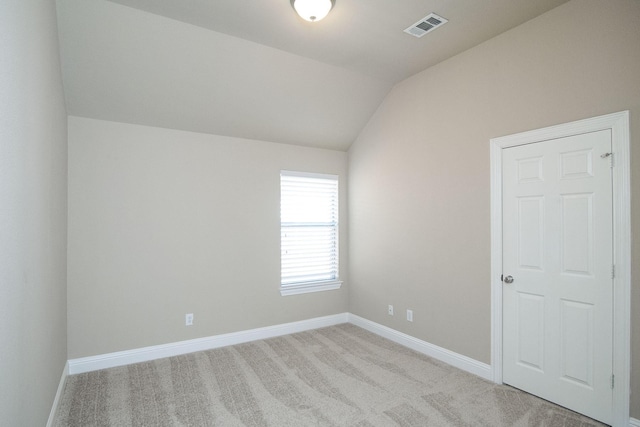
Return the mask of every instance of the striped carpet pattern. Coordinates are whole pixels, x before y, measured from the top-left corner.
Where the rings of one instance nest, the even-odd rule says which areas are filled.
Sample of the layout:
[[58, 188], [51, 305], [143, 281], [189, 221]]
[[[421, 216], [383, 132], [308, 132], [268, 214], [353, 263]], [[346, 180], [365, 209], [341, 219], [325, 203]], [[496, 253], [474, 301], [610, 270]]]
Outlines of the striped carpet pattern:
[[363, 426], [537, 426], [590, 427], [602, 424], [512, 388], [494, 384], [394, 343], [348, 323], [312, 331], [127, 366], [68, 376], [54, 425], [59, 426], [274, 426]]

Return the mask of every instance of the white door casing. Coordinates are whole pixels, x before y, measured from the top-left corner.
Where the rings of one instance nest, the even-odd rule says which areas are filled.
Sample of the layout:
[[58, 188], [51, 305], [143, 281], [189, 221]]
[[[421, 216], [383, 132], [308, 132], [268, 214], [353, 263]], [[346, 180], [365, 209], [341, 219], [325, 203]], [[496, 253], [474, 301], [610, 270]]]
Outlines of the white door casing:
[[[612, 417], [610, 421], [614, 426], [629, 426], [630, 348], [630, 184], [628, 116], [627, 111], [504, 137], [491, 139], [491, 148], [492, 276], [491, 280], [492, 306], [492, 367], [494, 382], [503, 383], [503, 334], [509, 331], [503, 331], [503, 285], [499, 276], [510, 274], [504, 270], [503, 255], [507, 248], [503, 248], [503, 214], [502, 210], [503, 192], [502, 183], [503, 171], [503, 158], [508, 148], [578, 135], [603, 131], [610, 135], [613, 167], [612, 171], [613, 201], [613, 261], [615, 265], [615, 277], [613, 281], [613, 308], [612, 367], [615, 380], [612, 396]], [[567, 320], [577, 324], [584, 320], [589, 324], [587, 306], [565, 297], [565, 313]], [[576, 370], [578, 366], [585, 367], [594, 360], [580, 360], [578, 364], [569, 368], [568, 376], [579, 377], [585, 373], [584, 369]], [[534, 312], [536, 308], [535, 293], [530, 292], [524, 297], [524, 306]], [[576, 196], [567, 200], [567, 206], [579, 207], [589, 203], [584, 197]], [[519, 255], [529, 258], [529, 263], [534, 264], [538, 252], [529, 250]], [[530, 199], [522, 201], [529, 207], [534, 207], [539, 202]], [[535, 364], [535, 352], [530, 352], [527, 357]], [[574, 357], [582, 357], [572, 347]], [[525, 344], [524, 350], [536, 348]], [[570, 224], [578, 229], [580, 224]], [[532, 163], [528, 165], [534, 171]], [[529, 327], [536, 327], [534, 322]], [[580, 339], [575, 342], [585, 343]], [[594, 328], [598, 326], [591, 322]]]
[[503, 149], [502, 166], [503, 226], [503, 271], [510, 279], [503, 282], [503, 382], [604, 422], [612, 423], [612, 322], [613, 278], [611, 158], [611, 130], [593, 132]]

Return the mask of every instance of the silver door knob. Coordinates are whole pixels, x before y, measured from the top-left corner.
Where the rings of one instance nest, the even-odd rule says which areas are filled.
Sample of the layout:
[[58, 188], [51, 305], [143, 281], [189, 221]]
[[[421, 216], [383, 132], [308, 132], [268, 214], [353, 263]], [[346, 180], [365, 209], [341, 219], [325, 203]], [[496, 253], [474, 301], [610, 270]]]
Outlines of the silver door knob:
[[514, 279], [511, 275], [504, 277], [504, 281], [506, 284], [510, 284], [513, 283]]

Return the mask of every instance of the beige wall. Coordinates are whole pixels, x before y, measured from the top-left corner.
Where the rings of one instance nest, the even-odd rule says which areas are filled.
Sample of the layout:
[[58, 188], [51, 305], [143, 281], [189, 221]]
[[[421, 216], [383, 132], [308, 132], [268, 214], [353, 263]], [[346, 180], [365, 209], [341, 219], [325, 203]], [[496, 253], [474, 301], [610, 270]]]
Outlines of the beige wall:
[[[350, 150], [350, 311], [356, 314], [486, 363], [490, 363], [490, 206], [489, 139], [496, 137], [628, 109], [631, 115], [633, 268], [632, 275], [633, 347], [632, 416], [640, 418], [640, 204], [640, 2], [634, 0], [574, 0], [395, 86]], [[414, 309], [414, 323], [403, 321], [406, 308]], [[386, 314], [387, 304], [394, 304], [398, 315], [391, 317]]]
[[[347, 308], [347, 289], [284, 297], [280, 296], [279, 171], [283, 169], [338, 174], [341, 178], [341, 268], [345, 279], [347, 270], [346, 153], [95, 120], [69, 117], [69, 204], [68, 283], [69, 357], [74, 358], [227, 333], [345, 312]], [[184, 321], [185, 313], [195, 313], [194, 325], [186, 328]]]
[[0, 4], [0, 426], [42, 426], [46, 424], [66, 360], [66, 176], [67, 155], [66, 116], [59, 64], [55, 4], [48, 0], [2, 0]]

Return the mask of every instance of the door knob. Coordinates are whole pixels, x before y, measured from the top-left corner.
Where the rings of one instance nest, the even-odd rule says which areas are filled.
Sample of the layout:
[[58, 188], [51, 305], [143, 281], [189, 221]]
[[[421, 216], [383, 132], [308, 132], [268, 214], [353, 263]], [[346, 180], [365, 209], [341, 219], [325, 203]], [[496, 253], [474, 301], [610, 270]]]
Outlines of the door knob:
[[504, 278], [504, 282], [507, 284], [509, 284], [513, 283], [514, 279], [511, 275], [509, 275]]

